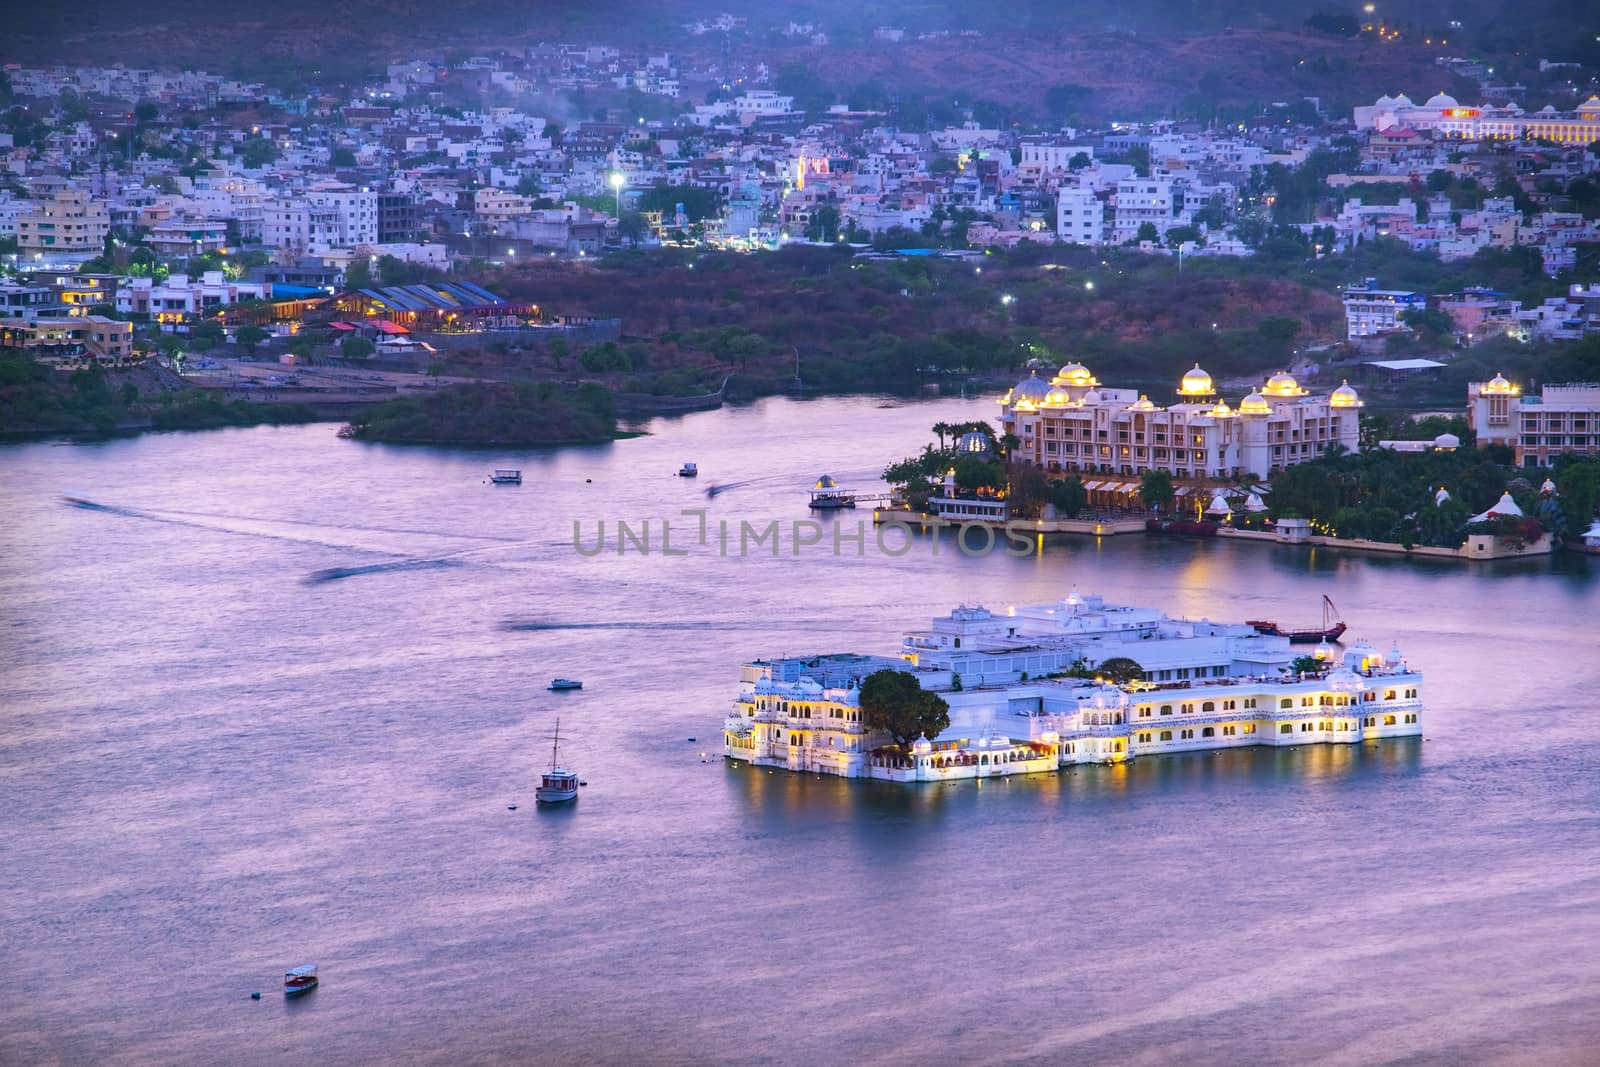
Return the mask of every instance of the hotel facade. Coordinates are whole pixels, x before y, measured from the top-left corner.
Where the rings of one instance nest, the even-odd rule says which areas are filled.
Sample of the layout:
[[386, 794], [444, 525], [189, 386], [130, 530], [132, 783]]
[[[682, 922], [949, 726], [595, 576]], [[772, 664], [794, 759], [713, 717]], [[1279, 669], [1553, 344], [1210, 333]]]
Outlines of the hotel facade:
[[1467, 418], [1479, 444], [1504, 444], [1514, 449], [1516, 466], [1550, 466], [1554, 459], [1566, 452], [1581, 456], [1600, 454], [1600, 383], [1573, 383], [1544, 385], [1537, 395], [1524, 395], [1520, 387], [1498, 374], [1486, 383], [1468, 383]]
[[1324, 396], [1314, 396], [1287, 373], [1277, 373], [1233, 408], [1217, 396], [1211, 377], [1197, 365], [1182, 377], [1175, 403], [1162, 407], [1133, 390], [1105, 388], [1083, 364], [1071, 363], [1048, 381], [1033, 374], [1000, 398], [1002, 432], [1019, 440], [1009, 458], [1050, 471], [1121, 475], [1136, 479], [1151, 470], [1164, 470], [1181, 479], [1230, 480], [1253, 475], [1262, 479], [1293, 464], [1317, 458], [1335, 444], [1355, 452], [1359, 442], [1359, 395], [1346, 383]]
[[[1295, 655], [1286, 638], [1260, 634], [1248, 625], [1173, 619], [1154, 609], [1113, 605], [1074, 593], [1057, 603], [1008, 609], [1003, 615], [966, 605], [903, 637], [899, 658], [848, 654], [752, 661], [742, 667], [740, 689], [724, 727], [724, 754], [729, 759], [811, 773], [912, 782], [1038, 773], [1082, 763], [1116, 763], [1148, 755], [1238, 747], [1349, 744], [1421, 734], [1422, 678], [1395, 647], [1384, 653], [1361, 641], [1338, 653], [1327, 644], [1317, 648], [1318, 671], [1291, 673]], [[923, 687], [949, 702], [950, 726], [934, 738], [921, 737], [904, 750], [865, 725], [858, 692], [864, 677], [884, 668], [910, 671]], [[1137, 660], [1145, 679], [1122, 687], [1062, 672], [1095, 667], [1117, 657]]]

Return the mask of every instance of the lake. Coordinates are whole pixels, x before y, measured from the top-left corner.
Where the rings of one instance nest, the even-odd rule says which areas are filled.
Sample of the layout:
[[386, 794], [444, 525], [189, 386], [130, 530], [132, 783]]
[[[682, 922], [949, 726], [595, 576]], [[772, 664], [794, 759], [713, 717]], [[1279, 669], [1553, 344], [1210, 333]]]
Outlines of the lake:
[[[994, 416], [992, 400], [779, 399], [651, 423], [649, 435], [600, 447], [500, 452], [388, 447], [338, 439], [331, 424], [0, 448], [0, 631], [6, 668], [0, 680], [0, 1063], [772, 1063], [954, 1061], [1283, 1063], [1592, 1062], [1600, 1040], [1599, 558], [1420, 563], [1294, 547], [1141, 537], [1059, 538], [1027, 558], [874, 540], [868, 510], [824, 517], [818, 543], [794, 554], [790, 534], [818, 474], [866, 489], [886, 463], [919, 450], [932, 423]], [[1399, 647], [1426, 675], [1425, 739], [1347, 747], [1199, 753], [999, 782], [903, 786], [801, 776], [724, 763], [719, 732], [745, 659], [810, 651], [894, 652], [900, 634], [963, 602], [996, 607], [1061, 599], [1072, 587], [1179, 615], [1314, 621], [1327, 592], [1359, 638]], [[589, 784], [566, 810], [536, 810], [532, 794], [558, 717], [567, 757]], [[281, 972], [306, 961], [321, 965], [321, 989], [285, 1003]], [[739, 524], [776, 521], [785, 543], [739, 552]], [[652, 527], [651, 552], [615, 552], [616, 520]], [[485, 484], [496, 466], [522, 467], [520, 488]], [[581, 693], [546, 692], [555, 675], [583, 679]], [[603, 519], [610, 548], [583, 555]], [[658, 551], [663, 518], [676, 552]]]

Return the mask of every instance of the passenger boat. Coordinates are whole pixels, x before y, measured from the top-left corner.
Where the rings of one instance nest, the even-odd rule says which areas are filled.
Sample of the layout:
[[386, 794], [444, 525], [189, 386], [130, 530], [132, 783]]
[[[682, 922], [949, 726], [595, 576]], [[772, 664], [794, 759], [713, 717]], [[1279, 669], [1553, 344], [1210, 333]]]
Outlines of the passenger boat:
[[840, 487], [829, 475], [824, 474], [816, 482], [810, 491], [809, 508], [819, 510], [828, 510], [854, 508], [856, 504], [854, 494]]
[[522, 481], [522, 474], [520, 469], [495, 469], [490, 476], [490, 481], [494, 484], [515, 484], [520, 485]]
[[552, 691], [560, 691], [581, 690], [583, 685], [582, 680], [577, 680], [562, 678], [554, 678], [547, 688]]
[[1303, 644], [1338, 640], [1347, 629], [1347, 624], [1342, 621], [1337, 610], [1328, 596], [1324, 595], [1322, 599], [1322, 624], [1320, 628], [1285, 629], [1276, 622], [1269, 620], [1247, 620], [1247, 624], [1255, 628], [1257, 632], [1265, 635], [1287, 637], [1291, 643]]
[[285, 973], [284, 984], [284, 992], [287, 997], [297, 997], [309, 992], [318, 986], [317, 968], [316, 964], [309, 964], [291, 969]]
[[680, 477], [692, 478], [697, 477], [698, 473], [697, 463], [691, 462], [685, 462], [678, 473]]
[[541, 776], [541, 783], [536, 790], [536, 799], [537, 803], [552, 804], [569, 802], [576, 798], [579, 786], [579, 780], [576, 773], [561, 767], [559, 760], [559, 718], [552, 739], [552, 757], [550, 770]]

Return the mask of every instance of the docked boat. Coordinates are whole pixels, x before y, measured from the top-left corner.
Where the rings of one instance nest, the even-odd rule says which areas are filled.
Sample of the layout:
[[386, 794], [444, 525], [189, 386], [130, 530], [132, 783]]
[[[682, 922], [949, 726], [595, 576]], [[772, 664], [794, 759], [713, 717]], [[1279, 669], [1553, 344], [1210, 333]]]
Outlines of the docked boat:
[[309, 964], [291, 969], [285, 973], [284, 984], [284, 992], [287, 997], [297, 997], [305, 994], [318, 987], [317, 964]]
[[697, 477], [698, 473], [697, 463], [691, 462], [685, 462], [678, 473], [680, 477], [692, 478]]
[[579, 780], [577, 774], [561, 766], [559, 755], [559, 718], [552, 738], [552, 756], [550, 770], [541, 776], [541, 782], [536, 791], [536, 799], [537, 803], [552, 804], [569, 802], [576, 798], [579, 786]]
[[853, 493], [840, 487], [829, 475], [823, 474], [816, 482], [810, 491], [809, 508], [819, 510], [830, 510], [856, 507], [856, 501]]
[[552, 691], [560, 691], [581, 690], [583, 686], [582, 680], [578, 680], [562, 678], [554, 678], [547, 688]]
[[1324, 595], [1322, 599], [1322, 624], [1320, 628], [1285, 628], [1271, 620], [1247, 620], [1247, 624], [1253, 627], [1257, 632], [1265, 635], [1287, 637], [1291, 643], [1304, 644], [1338, 640], [1347, 629], [1347, 624], [1341, 619], [1337, 610], [1328, 596]]
[[522, 472], [518, 469], [495, 469], [491, 474], [490, 481], [496, 485], [511, 484], [521, 485], [522, 480]]

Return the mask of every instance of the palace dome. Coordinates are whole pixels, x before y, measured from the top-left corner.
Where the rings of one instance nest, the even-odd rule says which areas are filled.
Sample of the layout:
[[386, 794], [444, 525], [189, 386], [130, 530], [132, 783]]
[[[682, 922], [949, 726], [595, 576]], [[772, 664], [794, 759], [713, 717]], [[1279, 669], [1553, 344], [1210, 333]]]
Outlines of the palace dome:
[[1066, 405], [1071, 403], [1070, 395], [1058, 388], [1052, 388], [1045, 399], [1045, 403], [1053, 405]]
[[1337, 408], [1356, 408], [1362, 405], [1358, 394], [1345, 380], [1341, 386], [1334, 389], [1330, 395], [1330, 406]]
[[925, 735], [920, 735], [912, 744], [912, 752], [917, 755], [926, 755], [932, 751], [932, 745]]
[[1440, 92], [1427, 100], [1424, 106], [1430, 108], [1455, 108], [1459, 106], [1457, 100], [1447, 94]]
[[965, 434], [957, 441], [956, 446], [957, 452], [964, 455], [979, 456], [987, 456], [993, 449], [993, 443], [990, 437], [982, 431], [975, 430]]
[[1381, 664], [1381, 656], [1376, 648], [1364, 640], [1360, 640], [1348, 647], [1343, 658], [1344, 667], [1350, 670], [1362, 670]]
[[1271, 413], [1270, 405], [1259, 392], [1253, 391], [1242, 400], [1238, 410], [1241, 415], [1262, 415]]
[[1510, 395], [1513, 390], [1511, 383], [1502, 375], [1497, 373], [1495, 377], [1485, 384], [1480, 391], [1482, 395]]
[[1539, 491], [1541, 495], [1552, 495], [1557, 493], [1557, 487], [1553, 480], [1547, 477], [1542, 483]]
[[1041, 400], [1048, 396], [1050, 389], [1049, 384], [1032, 373], [1030, 376], [1017, 384], [1012, 391], [1014, 400], [1027, 399], [1033, 401]]
[[1436, 506], [1442, 505], [1447, 500], [1451, 499], [1451, 495], [1442, 485], [1435, 495], [1435, 502]]
[[1328, 688], [1335, 692], [1342, 692], [1347, 693], [1358, 692], [1364, 688], [1364, 682], [1354, 671], [1348, 668], [1332, 670], [1327, 676], [1326, 681]]
[[1325, 663], [1332, 663], [1334, 656], [1334, 649], [1325, 636], [1313, 652], [1314, 658]]
[[1138, 400], [1129, 406], [1128, 410], [1138, 412], [1152, 412], [1158, 410], [1156, 406], [1149, 399], [1146, 395], [1141, 394]]
[[1449, 451], [1454, 450], [1460, 446], [1460, 439], [1457, 435], [1446, 433], [1436, 436], [1432, 443], [1437, 450]]
[[1079, 387], [1087, 387], [1099, 384], [1097, 380], [1087, 367], [1080, 363], [1074, 362], [1063, 366], [1056, 375], [1052, 384]]
[[1212, 395], [1214, 391], [1212, 377], [1196, 363], [1192, 369], [1183, 375], [1179, 389], [1179, 395], [1190, 397], [1202, 397]]
[[1403, 656], [1398, 646], [1397, 642], [1392, 642], [1391, 647], [1385, 657], [1385, 665], [1389, 667], [1399, 667], [1403, 662]]
[[1392, 104], [1396, 107], [1415, 107], [1414, 103], [1404, 92], [1392, 99]]
[[1268, 395], [1284, 397], [1305, 396], [1305, 390], [1301, 388], [1295, 378], [1286, 372], [1280, 371], [1270, 377], [1262, 392]]
[[1204, 414], [1213, 418], [1229, 418], [1233, 417], [1238, 413], [1231, 409], [1225, 400], [1219, 399], [1216, 405]]
[[819, 489], [825, 489], [836, 488], [837, 484], [829, 475], [824, 474], [814, 483], [814, 488]]
[[1395, 98], [1388, 95], [1384, 94], [1375, 101], [1375, 106], [1380, 108], [1394, 105]]

